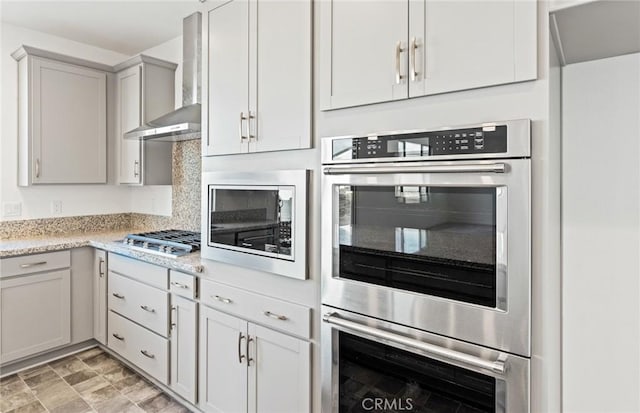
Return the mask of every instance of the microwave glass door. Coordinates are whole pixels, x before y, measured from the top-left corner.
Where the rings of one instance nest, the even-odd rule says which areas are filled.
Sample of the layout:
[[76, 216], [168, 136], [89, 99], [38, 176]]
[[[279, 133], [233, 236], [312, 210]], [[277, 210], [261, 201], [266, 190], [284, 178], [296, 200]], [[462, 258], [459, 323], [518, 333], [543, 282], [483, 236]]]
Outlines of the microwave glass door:
[[414, 353], [344, 332], [339, 332], [339, 348], [338, 381], [339, 413], [346, 413], [368, 411], [404, 411], [427, 412], [487, 413], [496, 413], [496, 378], [439, 361]]
[[294, 200], [295, 186], [209, 186], [210, 191], [209, 210], [210, 217], [209, 244], [225, 248], [248, 251], [258, 254], [293, 260], [294, 256], [293, 245], [293, 222]]
[[334, 250], [337, 256], [334, 262], [334, 276], [347, 279], [489, 307], [497, 307], [497, 247], [500, 235], [497, 219], [502, 187], [486, 187], [398, 185], [393, 186], [338, 185], [334, 187], [337, 205], [334, 215], [338, 233], [334, 240]]

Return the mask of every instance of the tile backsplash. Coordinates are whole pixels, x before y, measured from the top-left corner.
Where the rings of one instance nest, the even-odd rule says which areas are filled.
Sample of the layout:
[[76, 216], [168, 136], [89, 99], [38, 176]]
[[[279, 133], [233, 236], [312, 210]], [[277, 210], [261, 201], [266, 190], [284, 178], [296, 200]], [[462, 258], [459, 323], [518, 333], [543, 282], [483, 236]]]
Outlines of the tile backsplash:
[[34, 219], [0, 222], [0, 239], [4, 240], [31, 237], [59, 235], [73, 233], [111, 231], [127, 231], [131, 229], [166, 229], [173, 228], [200, 231], [201, 167], [201, 140], [196, 140], [173, 143], [173, 149], [172, 216], [164, 216], [135, 213], [125, 213]]

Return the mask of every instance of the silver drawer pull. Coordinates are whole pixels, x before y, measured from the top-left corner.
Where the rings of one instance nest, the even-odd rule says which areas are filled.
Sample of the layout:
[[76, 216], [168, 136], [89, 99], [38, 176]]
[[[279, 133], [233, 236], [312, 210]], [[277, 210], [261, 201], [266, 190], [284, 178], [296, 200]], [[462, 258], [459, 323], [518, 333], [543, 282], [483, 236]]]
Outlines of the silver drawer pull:
[[126, 296], [116, 293], [112, 293], [113, 296], [119, 299], [124, 299], [125, 297]]
[[185, 284], [173, 281], [172, 280], [171, 285], [178, 287], [178, 288], [187, 289], [189, 288], [189, 286]]
[[263, 314], [268, 317], [283, 321], [288, 320], [288, 317], [281, 315], [276, 314], [269, 311], [264, 311], [264, 313]]
[[149, 307], [145, 305], [141, 305], [140, 308], [148, 312], [155, 313], [155, 309]]
[[124, 337], [123, 337], [116, 333], [113, 333], [112, 336], [117, 339], [121, 341], [124, 341]]
[[47, 264], [47, 261], [43, 261], [39, 262], [31, 263], [22, 264], [21, 263], [20, 268], [28, 268], [36, 266], [44, 265]]
[[216, 296], [210, 296], [213, 298], [218, 301], [222, 302], [226, 304], [229, 304], [233, 301], [227, 298], [222, 297], [218, 295], [214, 295]]
[[145, 350], [141, 350], [140, 352], [145, 356], [149, 358], [154, 359], [155, 357], [156, 356], [150, 353]]

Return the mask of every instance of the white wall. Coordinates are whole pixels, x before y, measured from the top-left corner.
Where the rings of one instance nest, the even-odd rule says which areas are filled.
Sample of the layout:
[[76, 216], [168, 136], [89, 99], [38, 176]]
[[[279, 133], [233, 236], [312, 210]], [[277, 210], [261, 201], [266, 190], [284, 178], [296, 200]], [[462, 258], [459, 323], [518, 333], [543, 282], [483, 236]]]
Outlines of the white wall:
[[22, 202], [22, 215], [18, 217], [3, 218], [0, 210], [0, 220], [9, 219], [17, 219], [40, 218], [53, 216], [50, 203], [55, 200], [62, 202], [62, 216], [66, 216], [126, 212], [129, 208], [129, 188], [114, 186], [115, 143], [111, 136], [113, 131], [108, 129], [108, 153], [109, 185], [58, 185], [21, 188], [17, 186], [17, 62], [9, 55], [22, 45], [27, 45], [111, 65], [126, 59], [125, 55], [27, 29], [2, 23], [1, 64], [1, 87], [2, 93], [0, 151], [0, 176], [1, 180], [0, 197], [1, 202]]
[[640, 412], [640, 53], [572, 65], [563, 68], [563, 193], [562, 206], [563, 228], [563, 407], [565, 412]]

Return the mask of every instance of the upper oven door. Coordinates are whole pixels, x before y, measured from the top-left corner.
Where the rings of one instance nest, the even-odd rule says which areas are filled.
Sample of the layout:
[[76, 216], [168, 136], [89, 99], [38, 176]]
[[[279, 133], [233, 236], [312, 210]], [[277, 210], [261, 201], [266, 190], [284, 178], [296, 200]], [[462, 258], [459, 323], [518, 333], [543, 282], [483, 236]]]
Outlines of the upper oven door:
[[423, 162], [324, 167], [323, 173], [322, 252], [323, 303], [401, 324], [526, 356], [530, 354], [530, 161], [526, 159], [493, 161]]

